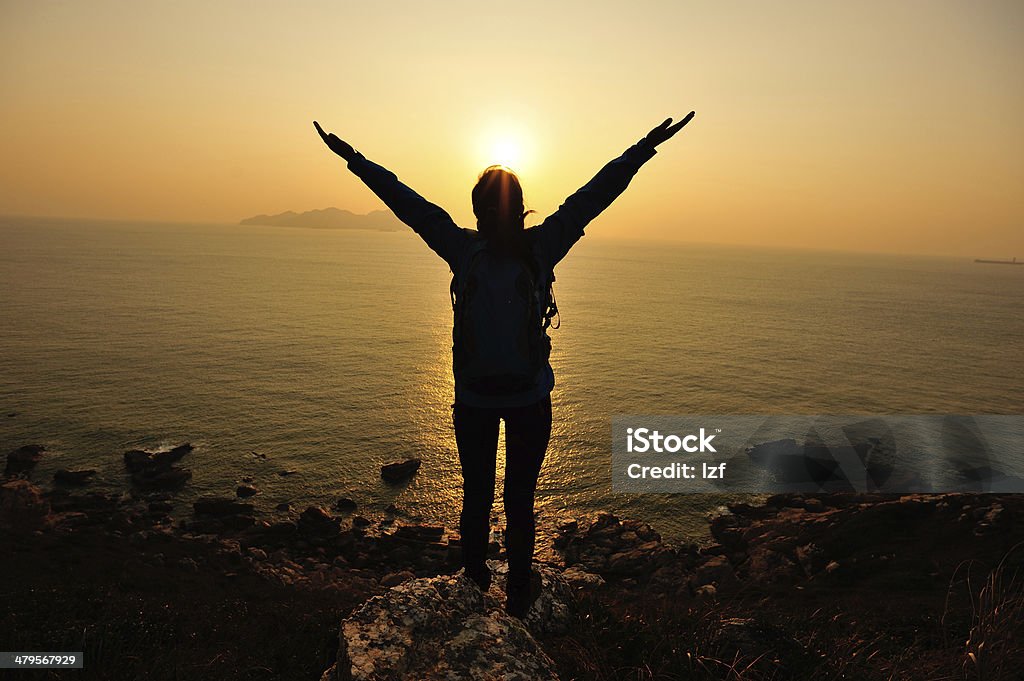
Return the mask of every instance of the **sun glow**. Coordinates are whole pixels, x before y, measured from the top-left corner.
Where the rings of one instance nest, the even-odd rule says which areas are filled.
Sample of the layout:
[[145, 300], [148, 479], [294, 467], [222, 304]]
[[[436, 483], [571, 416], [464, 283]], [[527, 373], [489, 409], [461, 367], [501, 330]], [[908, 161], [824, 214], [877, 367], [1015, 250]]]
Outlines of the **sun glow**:
[[520, 167], [523, 159], [523, 152], [522, 147], [518, 140], [513, 137], [509, 136], [499, 138], [493, 141], [490, 150], [490, 155], [493, 160], [490, 164], [500, 164], [511, 168], [515, 170]]
[[517, 172], [521, 172], [525, 163], [529, 160], [524, 136], [518, 130], [496, 126], [481, 134], [479, 146], [479, 163], [484, 167], [495, 165], [503, 165]]

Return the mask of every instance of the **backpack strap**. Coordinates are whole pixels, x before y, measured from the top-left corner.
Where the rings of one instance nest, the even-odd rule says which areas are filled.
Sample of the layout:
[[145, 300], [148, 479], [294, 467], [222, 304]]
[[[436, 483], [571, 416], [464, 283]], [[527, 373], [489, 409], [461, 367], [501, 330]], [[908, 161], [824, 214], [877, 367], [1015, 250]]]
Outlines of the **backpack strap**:
[[[542, 292], [543, 298], [542, 302], [543, 308], [542, 317], [543, 323], [541, 328], [545, 330], [549, 328], [556, 329], [560, 327], [560, 317], [555, 298], [554, 293], [553, 285], [556, 279], [553, 268], [547, 270], [546, 275], [546, 289]], [[535, 252], [531, 249], [530, 257], [527, 264], [533, 274], [535, 282], [540, 282], [540, 272], [541, 266], [540, 259]], [[558, 319], [553, 324], [552, 319]]]
[[462, 295], [465, 276], [470, 270], [476, 258], [480, 256], [487, 247], [486, 239], [477, 239], [472, 242], [461, 258], [456, 268], [464, 275], [460, 278], [459, 273], [453, 270], [452, 273], [453, 277], [450, 286], [450, 294], [453, 310], [456, 310], [457, 301]]

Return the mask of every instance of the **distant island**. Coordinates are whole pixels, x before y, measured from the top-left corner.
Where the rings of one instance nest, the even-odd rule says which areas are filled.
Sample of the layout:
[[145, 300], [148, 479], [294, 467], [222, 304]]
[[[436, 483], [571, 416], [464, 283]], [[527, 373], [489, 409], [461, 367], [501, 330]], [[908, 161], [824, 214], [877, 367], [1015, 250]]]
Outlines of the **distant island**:
[[1016, 256], [1010, 260], [979, 259], [975, 259], [974, 263], [991, 264], [1019, 265], [1024, 265], [1024, 261], [1017, 261]]
[[402, 224], [390, 211], [380, 210], [362, 215], [333, 207], [323, 209], [313, 210], [301, 213], [290, 211], [274, 215], [259, 215], [241, 220], [239, 225], [254, 225], [300, 227], [322, 229], [357, 229], [381, 231], [393, 231], [404, 229]]

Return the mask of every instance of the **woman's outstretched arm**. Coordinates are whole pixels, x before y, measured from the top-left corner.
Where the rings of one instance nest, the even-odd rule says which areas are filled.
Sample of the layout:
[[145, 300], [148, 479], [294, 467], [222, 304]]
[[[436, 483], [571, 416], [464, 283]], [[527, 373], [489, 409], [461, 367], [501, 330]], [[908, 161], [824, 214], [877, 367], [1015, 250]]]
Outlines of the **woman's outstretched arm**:
[[370, 188], [401, 221], [413, 229], [427, 244], [434, 251], [453, 267], [460, 252], [467, 239], [466, 235], [443, 209], [425, 199], [398, 180], [395, 174], [367, 159], [350, 145], [332, 133], [326, 133], [315, 120], [314, 126], [327, 146], [348, 163], [348, 168]]
[[605, 165], [592, 180], [568, 198], [557, 211], [535, 228], [539, 239], [548, 256], [551, 268], [558, 263], [582, 236], [584, 228], [613, 202], [625, 189], [642, 164], [651, 159], [656, 154], [655, 147], [671, 138], [694, 117], [695, 113], [691, 112], [684, 118], [673, 125], [671, 117], [650, 131], [644, 138], [625, 151], [621, 156]]

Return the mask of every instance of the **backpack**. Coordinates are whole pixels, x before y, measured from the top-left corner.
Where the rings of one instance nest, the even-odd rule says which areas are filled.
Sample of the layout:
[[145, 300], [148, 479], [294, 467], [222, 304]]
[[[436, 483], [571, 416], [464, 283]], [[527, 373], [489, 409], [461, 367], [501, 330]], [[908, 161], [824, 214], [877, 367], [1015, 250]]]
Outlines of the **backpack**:
[[515, 394], [535, 388], [538, 373], [546, 366], [550, 355], [551, 343], [546, 331], [558, 313], [553, 294], [554, 272], [548, 271], [546, 281], [541, 276], [541, 267], [534, 257], [519, 257], [493, 253], [485, 240], [472, 244], [466, 255], [461, 272], [453, 274], [450, 290], [454, 316], [453, 335], [453, 364], [456, 377], [468, 389], [480, 395], [490, 396]]

